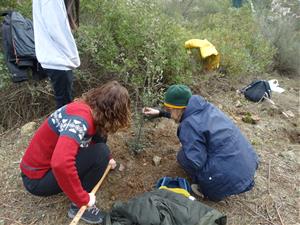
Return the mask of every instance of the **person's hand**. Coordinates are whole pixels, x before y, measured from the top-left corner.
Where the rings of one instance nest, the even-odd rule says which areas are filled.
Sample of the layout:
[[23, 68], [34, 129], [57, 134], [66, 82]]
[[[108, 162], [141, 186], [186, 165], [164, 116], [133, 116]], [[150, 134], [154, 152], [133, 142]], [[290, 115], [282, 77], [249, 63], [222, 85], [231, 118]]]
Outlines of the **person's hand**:
[[89, 193], [90, 200], [89, 201], [87, 205], [88, 207], [92, 207], [94, 204], [95, 206], [96, 200], [95, 194], [91, 193]]
[[159, 115], [160, 111], [159, 113], [159, 110], [152, 108], [148, 107], [144, 107], [142, 110], [143, 114], [148, 115], [153, 115], [154, 116]]
[[109, 164], [110, 166], [111, 164], [111, 168], [114, 169], [116, 168], [117, 164], [115, 160], [114, 159], [110, 159]]

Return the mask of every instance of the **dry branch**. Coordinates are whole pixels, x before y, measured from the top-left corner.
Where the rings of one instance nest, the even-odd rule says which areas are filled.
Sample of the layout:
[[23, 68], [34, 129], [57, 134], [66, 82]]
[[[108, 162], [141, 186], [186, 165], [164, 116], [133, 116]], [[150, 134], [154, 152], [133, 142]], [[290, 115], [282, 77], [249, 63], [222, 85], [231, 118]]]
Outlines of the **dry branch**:
[[271, 159], [269, 160], [268, 173], [268, 192], [270, 196], [270, 186], [271, 172]]
[[277, 214], [280, 221], [281, 225], [285, 225], [284, 224], [283, 220], [279, 212], [279, 210], [275, 201], [274, 200], [270, 191], [270, 186], [271, 170], [271, 159], [269, 160], [268, 173], [268, 192], [271, 199], [274, 203], [274, 206]]
[[5, 217], [2, 217], [1, 215], [0, 219], [4, 219], [5, 220], [13, 222], [11, 223], [14, 224], [18, 224], [23, 225], [23, 224], [15, 220]]
[[[257, 216], [263, 219], [269, 223], [273, 225], [276, 225], [274, 223], [267, 218], [261, 214], [257, 212], [256, 212], [250, 207], [242, 202], [240, 202], [241, 204], [247, 208], [253, 213]], [[247, 212], [246, 209], [245, 211]]]
[[279, 212], [279, 208], [277, 206], [276, 202], [274, 202], [274, 206], [275, 208], [280, 221], [281, 225], [285, 225], [284, 224], [283, 220]]

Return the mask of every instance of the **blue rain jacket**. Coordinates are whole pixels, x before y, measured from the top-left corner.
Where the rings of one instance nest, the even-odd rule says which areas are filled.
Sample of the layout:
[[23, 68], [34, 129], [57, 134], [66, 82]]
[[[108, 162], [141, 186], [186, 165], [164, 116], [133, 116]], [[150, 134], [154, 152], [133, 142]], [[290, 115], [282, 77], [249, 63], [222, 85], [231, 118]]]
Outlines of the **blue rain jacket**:
[[203, 194], [210, 199], [216, 201], [220, 200], [227, 196], [244, 192], [251, 189], [254, 184], [254, 175], [258, 165], [258, 157], [251, 145], [231, 119], [216, 107], [199, 96], [193, 95], [190, 99], [188, 104], [181, 119], [177, 134], [182, 146], [181, 150], [178, 152], [177, 159], [179, 163], [192, 178], [200, 187]]

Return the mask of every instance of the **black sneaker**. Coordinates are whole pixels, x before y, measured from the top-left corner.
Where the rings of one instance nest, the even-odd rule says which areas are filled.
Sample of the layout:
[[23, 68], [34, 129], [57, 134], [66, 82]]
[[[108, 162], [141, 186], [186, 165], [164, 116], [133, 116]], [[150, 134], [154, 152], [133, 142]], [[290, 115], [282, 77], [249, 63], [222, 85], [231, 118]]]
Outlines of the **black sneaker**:
[[194, 194], [199, 197], [204, 198], [204, 196], [201, 192], [201, 187], [200, 189], [199, 185], [195, 184], [191, 184], [191, 189]]
[[[81, 220], [91, 224], [102, 224], [106, 215], [106, 214], [99, 209], [94, 205], [94, 206], [87, 208], [83, 214], [81, 218]], [[71, 203], [68, 213], [68, 216], [72, 219], [74, 218], [79, 210], [79, 208], [73, 203]]]

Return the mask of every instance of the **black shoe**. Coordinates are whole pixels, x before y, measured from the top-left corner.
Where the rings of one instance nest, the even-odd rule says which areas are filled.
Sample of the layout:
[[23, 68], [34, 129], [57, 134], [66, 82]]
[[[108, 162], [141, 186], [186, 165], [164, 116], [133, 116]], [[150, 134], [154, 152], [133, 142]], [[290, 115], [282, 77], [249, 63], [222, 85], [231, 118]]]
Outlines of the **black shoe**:
[[[106, 215], [106, 214], [99, 209], [94, 205], [94, 206], [87, 208], [83, 214], [81, 218], [81, 220], [91, 224], [102, 224]], [[79, 209], [73, 202], [70, 206], [68, 213], [68, 216], [73, 219], [76, 215], [79, 210]]]
[[201, 192], [201, 190], [199, 186], [200, 185], [195, 184], [191, 184], [191, 189], [194, 194], [199, 197], [204, 198], [204, 196]]

